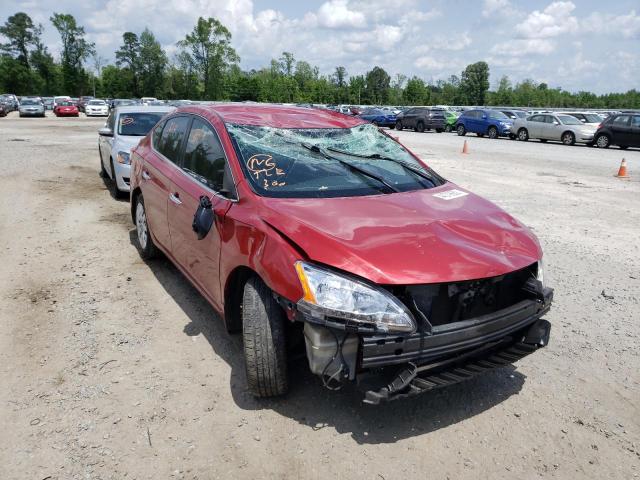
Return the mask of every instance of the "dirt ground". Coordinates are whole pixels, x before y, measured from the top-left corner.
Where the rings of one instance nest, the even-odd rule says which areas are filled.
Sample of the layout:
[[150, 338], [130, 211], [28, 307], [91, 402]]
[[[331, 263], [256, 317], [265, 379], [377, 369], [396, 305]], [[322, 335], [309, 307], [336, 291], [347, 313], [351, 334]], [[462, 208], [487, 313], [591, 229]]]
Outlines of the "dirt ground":
[[[295, 380], [289, 396], [276, 400], [255, 400], [246, 392], [240, 338], [227, 335], [219, 317], [168, 261], [141, 262], [135, 247], [128, 202], [115, 200], [98, 174], [97, 131], [103, 119], [20, 119], [14, 113], [0, 121], [0, 479], [283, 479], [434, 479], [559, 478], [628, 479], [640, 476], [640, 214], [640, 152], [469, 137], [470, 154], [461, 155], [462, 139], [452, 134], [401, 132], [398, 136], [444, 176], [492, 200], [535, 229], [545, 250], [547, 282], [556, 289], [554, 306], [548, 317], [553, 326], [550, 346], [522, 360], [516, 367], [497, 370], [471, 381], [405, 401], [378, 406], [363, 405], [358, 391], [327, 392], [302, 362], [292, 367]], [[613, 178], [623, 156], [627, 159], [632, 180]]]

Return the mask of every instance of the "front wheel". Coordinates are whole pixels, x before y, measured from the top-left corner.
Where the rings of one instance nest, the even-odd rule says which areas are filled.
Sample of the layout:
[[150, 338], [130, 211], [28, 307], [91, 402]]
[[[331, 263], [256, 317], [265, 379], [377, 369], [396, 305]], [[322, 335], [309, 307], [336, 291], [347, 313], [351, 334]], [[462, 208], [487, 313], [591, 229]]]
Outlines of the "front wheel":
[[157, 254], [157, 250], [151, 237], [148, 225], [146, 211], [142, 195], [140, 194], [136, 200], [135, 220], [138, 246], [140, 256], [144, 259], [149, 259], [154, 258]]
[[400, 131], [403, 130], [403, 126], [401, 121], [399, 120], [398, 119], [395, 126], [396, 130]]
[[610, 140], [608, 136], [605, 134], [601, 134], [597, 136], [595, 140], [595, 144], [600, 148], [609, 148], [610, 144]]
[[452, 126], [450, 125], [446, 125], [444, 131], [448, 133], [452, 131]]
[[250, 393], [257, 397], [270, 397], [285, 394], [288, 388], [286, 356], [285, 319], [284, 312], [274, 298], [273, 293], [262, 280], [254, 276], [249, 279], [245, 285], [242, 302], [243, 342], [247, 382]]
[[518, 132], [518, 139], [521, 141], [527, 141], [529, 140], [529, 136], [528, 132], [526, 128], [521, 128]]
[[571, 132], [565, 132], [562, 136], [562, 143], [565, 145], [574, 145], [575, 143], [575, 135]]
[[496, 127], [492, 126], [490, 127], [489, 128], [487, 134], [490, 139], [497, 139], [498, 137], [498, 131]]
[[421, 133], [424, 132], [425, 129], [424, 124], [423, 122], [418, 122], [416, 126], [416, 130]]
[[458, 136], [465, 136], [466, 134], [466, 130], [464, 126], [465, 125], [459, 125], [457, 128], [457, 132]]

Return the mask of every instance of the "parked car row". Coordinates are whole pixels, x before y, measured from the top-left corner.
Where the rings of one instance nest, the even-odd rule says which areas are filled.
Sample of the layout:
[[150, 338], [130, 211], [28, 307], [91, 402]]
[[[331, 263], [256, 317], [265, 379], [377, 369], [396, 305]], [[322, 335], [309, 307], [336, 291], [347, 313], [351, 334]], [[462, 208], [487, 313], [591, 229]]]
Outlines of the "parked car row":
[[364, 118], [315, 109], [259, 104], [188, 105], [179, 108], [130, 106], [114, 108], [99, 133], [100, 171], [115, 181], [118, 191], [129, 191], [130, 209], [140, 255], [147, 260], [162, 252], [212, 305], [230, 332], [241, 332], [248, 389], [257, 398], [285, 394], [292, 379], [288, 373], [288, 358], [304, 355], [312, 372], [331, 390], [350, 381], [364, 387], [364, 402], [375, 403], [406, 397], [473, 377], [487, 369], [511, 363], [549, 344], [550, 324], [542, 318], [552, 305], [553, 291], [545, 285], [540, 244], [530, 230], [495, 205], [441, 177], [413, 153]]

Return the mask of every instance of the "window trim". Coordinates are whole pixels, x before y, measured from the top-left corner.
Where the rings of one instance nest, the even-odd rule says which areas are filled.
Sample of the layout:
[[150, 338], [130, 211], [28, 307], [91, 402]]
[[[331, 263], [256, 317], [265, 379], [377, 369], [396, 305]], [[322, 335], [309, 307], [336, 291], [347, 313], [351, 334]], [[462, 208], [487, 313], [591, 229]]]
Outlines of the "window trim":
[[178, 161], [174, 162], [169, 159], [156, 149], [152, 137], [151, 146], [151, 150], [174, 167], [182, 174], [191, 180], [196, 182], [215, 196], [233, 203], [239, 202], [240, 198], [235, 178], [231, 167], [229, 158], [218, 133], [209, 120], [199, 114], [188, 112], [180, 112], [167, 117], [163, 126], [163, 132], [167, 122], [173, 118], [182, 117], [186, 117], [188, 121], [185, 139], [188, 140], [193, 122], [195, 116], [202, 119], [213, 131], [221, 145], [223, 154], [228, 165], [232, 180], [235, 196], [237, 198], [229, 198], [212, 189], [208, 186], [184, 171], [183, 167], [184, 153], [186, 146], [186, 142], [181, 146]]

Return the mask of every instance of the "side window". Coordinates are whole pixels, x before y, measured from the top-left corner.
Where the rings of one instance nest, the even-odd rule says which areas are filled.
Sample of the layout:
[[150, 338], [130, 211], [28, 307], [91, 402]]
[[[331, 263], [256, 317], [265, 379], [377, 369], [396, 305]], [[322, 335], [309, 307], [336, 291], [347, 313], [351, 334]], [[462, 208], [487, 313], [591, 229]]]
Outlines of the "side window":
[[636, 128], [640, 128], [640, 115], [636, 115], [632, 117], [632, 127]]
[[204, 121], [196, 118], [193, 122], [187, 142], [182, 166], [185, 171], [214, 190], [218, 192], [225, 190], [225, 175], [230, 179], [230, 173], [228, 169], [224, 151], [217, 135], [209, 125]]
[[152, 141], [153, 147], [157, 150], [159, 149], [160, 141], [163, 128], [165, 124], [165, 122], [160, 122], [154, 127], [152, 135]]
[[178, 159], [188, 124], [190, 119], [185, 116], [180, 116], [178, 117], [174, 117], [167, 120], [161, 135], [157, 150], [168, 159], [175, 163]]
[[533, 115], [529, 120], [533, 122], [542, 122], [544, 121], [543, 116], [539, 115]]
[[544, 118], [545, 123], [552, 124], [556, 121], [555, 117], [554, 117], [550, 115], [545, 115]]
[[613, 126], [620, 127], [627, 127], [629, 122], [629, 118], [631, 118], [627, 115], [620, 115], [615, 118], [612, 122]]

